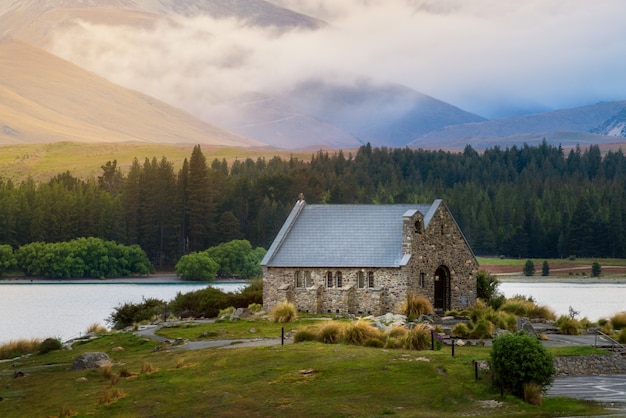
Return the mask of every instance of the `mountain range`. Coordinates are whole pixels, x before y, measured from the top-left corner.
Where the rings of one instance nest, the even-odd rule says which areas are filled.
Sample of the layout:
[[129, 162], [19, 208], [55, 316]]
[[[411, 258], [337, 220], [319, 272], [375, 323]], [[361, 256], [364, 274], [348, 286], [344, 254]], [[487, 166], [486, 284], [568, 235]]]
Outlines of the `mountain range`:
[[[159, 97], [159, 86], [151, 90], [114, 82], [104, 68], [85, 68], [80, 61], [58, 55], [60, 36], [85, 25], [136, 30], [136, 34], [160, 30], [160, 25], [181, 26], [188, 19], [209, 15], [213, 22], [236, 21], [244, 29], [275, 36], [292, 31], [311, 33], [329, 26], [328, 22], [261, 0], [20, 0], [0, 4], [0, 144], [70, 141], [95, 142], [135, 142], [179, 144], [204, 144], [243, 147], [272, 147], [284, 149], [353, 148], [369, 142], [374, 146], [449, 149], [462, 149], [469, 143], [474, 149], [529, 144], [545, 140], [556, 145], [619, 144], [626, 141], [626, 101], [598, 103], [582, 107], [490, 120], [397, 83], [376, 81], [354, 75], [351, 79], [325, 79], [311, 75], [295, 82], [288, 80], [279, 88], [267, 90], [244, 89], [238, 85], [230, 95], [207, 94], [214, 102], [186, 107], [183, 101]], [[234, 62], [244, 61], [255, 51], [243, 51], [238, 56], [233, 48]], [[163, 41], [162, 48], [183, 48]], [[237, 64], [219, 62], [222, 67]], [[204, 94], [200, 85], [198, 95]]]

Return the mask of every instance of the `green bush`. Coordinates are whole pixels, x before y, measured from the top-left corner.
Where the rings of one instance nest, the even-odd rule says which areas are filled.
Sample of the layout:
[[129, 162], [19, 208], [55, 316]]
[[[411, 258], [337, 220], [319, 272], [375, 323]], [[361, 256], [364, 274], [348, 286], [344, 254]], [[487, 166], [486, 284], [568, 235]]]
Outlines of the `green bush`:
[[491, 352], [491, 364], [495, 379], [502, 384], [516, 396], [522, 398], [524, 394], [524, 384], [534, 382], [544, 390], [552, 383], [555, 372], [552, 355], [545, 349], [539, 340], [521, 332], [516, 334], [505, 334], [494, 339]]
[[115, 308], [114, 311], [107, 320], [115, 329], [121, 329], [143, 321], [148, 321], [165, 313], [167, 307], [167, 303], [159, 299], [153, 298], [144, 299], [141, 303], [126, 303]]
[[480, 270], [477, 274], [477, 297], [483, 300], [488, 303], [493, 298], [497, 296], [497, 292], [499, 284], [499, 282], [497, 278], [486, 270]]
[[237, 306], [232, 301], [228, 294], [218, 289], [211, 287], [206, 288], [182, 294], [178, 293], [174, 300], [170, 302], [170, 309], [176, 316], [185, 317], [198, 317], [213, 318], [217, 317], [219, 311], [232, 305]]
[[535, 267], [533, 261], [529, 259], [526, 262], [523, 269], [523, 272], [525, 276], [533, 276], [535, 272]]
[[176, 275], [184, 280], [207, 281], [213, 281], [219, 268], [219, 264], [214, 260], [205, 252], [194, 252], [194, 253], [183, 255], [175, 265], [175, 269]]
[[599, 277], [601, 274], [601, 267], [599, 263], [598, 262], [594, 262], [593, 264], [592, 262], [591, 276], [594, 277]]
[[466, 324], [461, 322], [457, 324], [453, 327], [451, 331], [452, 335], [461, 338], [465, 338], [469, 337], [470, 333], [470, 329]]
[[562, 334], [567, 335], [580, 335], [581, 333], [582, 327], [581, 323], [577, 320], [564, 315], [562, 315], [556, 320], [555, 324], [559, 329]]
[[304, 329], [306, 330], [299, 330], [294, 336], [294, 343], [298, 343], [308, 341], [313, 341], [317, 340], [317, 334], [313, 331], [309, 329]]
[[491, 338], [493, 331], [494, 326], [491, 322], [485, 319], [480, 319], [473, 328], [470, 333], [470, 338], [482, 339]]
[[364, 347], [378, 348], [382, 348], [384, 347], [384, 343], [381, 339], [377, 338], [373, 338], [366, 340], [363, 344]]
[[626, 344], [626, 328], [622, 328], [618, 335], [617, 336], [617, 341], [621, 344]]
[[62, 349], [62, 343], [59, 339], [55, 338], [48, 338], [43, 341], [39, 347], [39, 354], [45, 354], [54, 351]]

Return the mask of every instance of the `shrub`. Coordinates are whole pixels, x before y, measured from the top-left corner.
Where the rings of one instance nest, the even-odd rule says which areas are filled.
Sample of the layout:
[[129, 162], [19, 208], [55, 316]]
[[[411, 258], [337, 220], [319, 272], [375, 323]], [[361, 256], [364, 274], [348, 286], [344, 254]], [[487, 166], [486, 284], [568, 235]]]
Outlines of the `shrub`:
[[416, 326], [409, 330], [407, 336], [405, 337], [403, 347], [406, 349], [423, 350], [429, 347], [431, 338], [430, 335], [430, 328], [423, 324], [417, 324]]
[[232, 306], [230, 306], [226, 308], [220, 310], [217, 316], [217, 317], [221, 319], [223, 316], [232, 314], [236, 309]]
[[54, 351], [62, 349], [62, 343], [59, 339], [55, 338], [47, 338], [40, 344], [39, 349], [39, 354], [45, 354]]
[[477, 300], [475, 304], [471, 307], [470, 307], [468, 311], [468, 315], [471, 320], [475, 322], [484, 317], [488, 314], [488, 309], [486, 303], [481, 300]]
[[374, 339], [380, 339], [381, 335], [379, 331], [368, 321], [364, 320], [359, 320], [345, 326], [343, 334], [343, 339], [346, 343], [356, 345], [363, 345], [367, 340]]
[[284, 301], [277, 304], [271, 311], [271, 316], [274, 322], [283, 323], [295, 321], [297, 318], [297, 311], [294, 304], [287, 301]]
[[554, 323], [559, 329], [562, 334], [567, 335], [580, 335], [582, 327], [579, 321], [563, 315]]
[[151, 320], [155, 317], [161, 315], [165, 312], [167, 305], [164, 301], [154, 298], [145, 299], [140, 303], [127, 303], [115, 308], [114, 311], [107, 320], [116, 329], [122, 329], [137, 323]]
[[[183, 294], [179, 292], [170, 304], [170, 309], [175, 315], [189, 317], [193, 316], [197, 317], [216, 318], [220, 310], [232, 305], [236, 306], [232, 301], [228, 294], [218, 289], [211, 287], [206, 288]], [[246, 305], [237, 307], [245, 307]]]
[[326, 321], [320, 328], [318, 335], [318, 341], [328, 344], [335, 344], [340, 342], [342, 338], [343, 332], [343, 326], [339, 323], [332, 321]]
[[480, 339], [487, 338], [491, 338], [493, 331], [493, 324], [489, 321], [485, 319], [480, 319], [473, 328], [470, 333], [470, 337]]
[[477, 297], [487, 302], [497, 295], [497, 289], [499, 285], [499, 282], [497, 278], [486, 270], [480, 270], [477, 274]]
[[306, 330], [298, 330], [294, 336], [294, 343], [298, 343], [308, 341], [313, 341], [317, 340], [317, 334], [313, 331], [309, 329], [304, 329]]
[[592, 263], [591, 274], [592, 277], [599, 277], [601, 274], [601, 268], [600, 264], [596, 261], [597, 262]]
[[141, 373], [149, 374], [157, 371], [157, 368], [152, 365], [153, 364], [147, 361], [142, 362]]
[[184, 280], [213, 281], [219, 268], [219, 264], [205, 252], [194, 252], [181, 257], [175, 266], [176, 275]]
[[494, 339], [491, 354], [491, 364], [495, 379], [501, 383], [516, 396], [523, 397], [524, 393], [524, 383], [535, 382], [543, 391], [552, 383], [555, 372], [552, 355], [545, 349], [539, 340], [522, 332], [515, 334], [505, 334]]
[[626, 344], [626, 328], [622, 328], [618, 335], [617, 336], [617, 341], [622, 344]]
[[398, 337], [403, 338], [407, 335], [408, 331], [409, 330], [405, 327], [401, 325], [394, 325], [386, 332], [386, 336], [394, 338]]
[[467, 338], [470, 334], [470, 330], [467, 324], [461, 322], [457, 324], [453, 327], [451, 331], [452, 335], [461, 338]]
[[610, 319], [614, 329], [621, 329], [626, 328], [626, 311], [622, 311], [612, 316]]
[[257, 303], [253, 303], [249, 305], [248, 304], [248, 308], [251, 312], [256, 313], [261, 312], [263, 307], [262, 306], [261, 304]]
[[421, 315], [429, 314], [433, 312], [433, 308], [431, 303], [426, 297], [418, 295], [414, 293], [407, 294], [407, 299], [403, 303], [401, 309], [402, 313], [406, 315], [407, 317], [417, 319]]
[[382, 340], [378, 338], [373, 338], [366, 340], [363, 344], [364, 347], [379, 348], [383, 348], [385, 344], [384, 344]]
[[542, 276], [549, 276], [550, 274], [550, 269], [549, 264], [547, 260], [544, 260], [543, 264], [542, 265]]
[[556, 320], [556, 314], [548, 307], [544, 305], [537, 305], [533, 303], [530, 307], [528, 314], [528, 317], [532, 319], [535, 318], [539, 318], [549, 320]]
[[517, 328], [517, 317], [513, 314], [507, 312], [501, 311], [496, 312], [497, 316], [492, 321], [498, 328], [509, 330], [507, 331], [515, 332]]
[[108, 329], [100, 324], [98, 323], [93, 323], [87, 328], [86, 333], [89, 334], [102, 335], [108, 333]]

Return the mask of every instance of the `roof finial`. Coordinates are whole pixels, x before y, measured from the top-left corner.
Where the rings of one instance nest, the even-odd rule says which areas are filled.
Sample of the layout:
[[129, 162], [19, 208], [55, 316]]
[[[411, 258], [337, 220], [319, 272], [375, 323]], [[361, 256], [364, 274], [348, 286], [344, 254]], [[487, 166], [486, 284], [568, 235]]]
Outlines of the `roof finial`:
[[304, 201], [304, 194], [302, 193], [300, 193], [298, 197], [298, 201]]

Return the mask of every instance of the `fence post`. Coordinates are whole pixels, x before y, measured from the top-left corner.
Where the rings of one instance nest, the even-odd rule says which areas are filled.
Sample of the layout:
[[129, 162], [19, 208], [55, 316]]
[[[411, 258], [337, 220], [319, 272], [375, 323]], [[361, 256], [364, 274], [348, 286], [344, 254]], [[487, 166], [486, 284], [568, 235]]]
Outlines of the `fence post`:
[[281, 345], [284, 345], [284, 327], [281, 327]]
[[454, 357], [455, 353], [455, 341], [456, 340], [452, 339], [452, 357]]
[[434, 352], [435, 348], [434, 335], [434, 331], [435, 330], [431, 329], [431, 350], [433, 350]]

